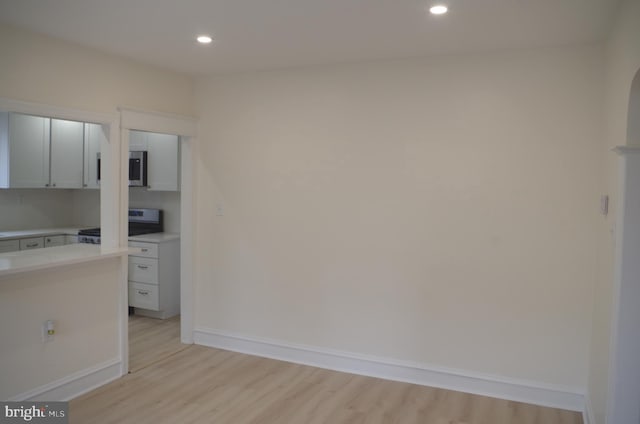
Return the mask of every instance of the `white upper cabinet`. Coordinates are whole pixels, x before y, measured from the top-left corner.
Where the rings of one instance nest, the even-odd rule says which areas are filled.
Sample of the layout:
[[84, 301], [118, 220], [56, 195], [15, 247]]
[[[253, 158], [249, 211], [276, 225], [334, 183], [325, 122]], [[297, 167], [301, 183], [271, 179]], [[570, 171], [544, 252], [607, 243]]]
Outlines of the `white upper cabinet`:
[[99, 188], [98, 175], [98, 156], [102, 142], [102, 141], [107, 139], [106, 132], [102, 125], [99, 124], [85, 123], [84, 152], [84, 178], [83, 187], [93, 189]]
[[129, 151], [147, 151], [147, 188], [151, 191], [179, 191], [179, 147], [178, 136], [140, 131], [131, 130], [129, 134]]
[[50, 119], [46, 118], [15, 113], [2, 113], [0, 119], [1, 133], [0, 140], [0, 188], [39, 188], [48, 187], [49, 181], [49, 153]]
[[147, 169], [148, 175], [148, 189], [156, 191], [179, 191], [179, 145], [177, 136], [163, 134], [149, 133], [148, 140], [148, 159], [147, 157], [148, 165]]
[[50, 186], [56, 188], [83, 188], [83, 176], [84, 162], [83, 158], [84, 140], [84, 123], [80, 122], [55, 119], [51, 119], [51, 145], [50, 149], [51, 159], [51, 163]]
[[0, 113], [0, 188], [82, 188], [83, 181], [84, 123], [15, 113]]
[[147, 151], [148, 142], [148, 138], [150, 133], [141, 131], [131, 130], [129, 133], [129, 151]]

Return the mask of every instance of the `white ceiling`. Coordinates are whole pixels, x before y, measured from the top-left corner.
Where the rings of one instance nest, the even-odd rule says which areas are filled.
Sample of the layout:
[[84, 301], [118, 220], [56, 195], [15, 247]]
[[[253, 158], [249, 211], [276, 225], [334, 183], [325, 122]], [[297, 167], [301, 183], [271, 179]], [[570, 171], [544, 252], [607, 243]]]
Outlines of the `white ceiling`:
[[[594, 42], [606, 38], [618, 0], [442, 0], [451, 7], [449, 14], [438, 17], [429, 15], [425, 10], [433, 0], [48, 0], [0, 0], [0, 21], [56, 37], [136, 59], [143, 62], [195, 75], [201, 74], [410, 57], [483, 51], [508, 48], [522, 48]], [[194, 37], [201, 33], [210, 33], [217, 42], [206, 47], [195, 44]]]

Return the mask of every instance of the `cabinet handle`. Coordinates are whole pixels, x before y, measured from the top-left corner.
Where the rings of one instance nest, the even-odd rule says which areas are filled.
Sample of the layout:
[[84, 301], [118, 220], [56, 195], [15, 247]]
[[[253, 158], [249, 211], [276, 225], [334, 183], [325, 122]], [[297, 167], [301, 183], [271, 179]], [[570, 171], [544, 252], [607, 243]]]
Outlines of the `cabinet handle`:
[[149, 294], [149, 292], [147, 291], [138, 290], [138, 294], [145, 296]]
[[83, 187], [87, 187], [89, 185], [87, 184], [83, 184]]
[[37, 247], [38, 245], [37, 241], [36, 243], [25, 244], [27, 245], [25, 246], [29, 248], [33, 247]]
[[50, 186], [47, 182], [47, 184], [45, 184], [45, 187], [49, 187]]
[[140, 269], [148, 269], [148, 266], [144, 265], [138, 265], [136, 266]]
[[148, 252], [148, 248], [141, 248], [141, 252]]
[[54, 183], [51, 185], [54, 187], [56, 187], [56, 184]]

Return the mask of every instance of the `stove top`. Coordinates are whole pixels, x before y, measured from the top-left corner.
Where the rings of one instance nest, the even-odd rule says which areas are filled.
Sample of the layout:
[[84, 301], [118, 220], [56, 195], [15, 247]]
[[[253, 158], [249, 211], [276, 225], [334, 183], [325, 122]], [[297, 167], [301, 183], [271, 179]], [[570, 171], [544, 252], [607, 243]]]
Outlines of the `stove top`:
[[[134, 236], [153, 233], [162, 232], [162, 230], [155, 229], [149, 228], [138, 228], [129, 226], [128, 236]], [[95, 228], [91, 228], [87, 229], [79, 230], [78, 235], [96, 237], [101, 237], [101, 230], [99, 226]]]
[[[163, 215], [162, 210], [156, 209], [129, 209], [129, 223], [128, 236], [134, 236], [153, 233], [163, 232]], [[83, 229], [78, 232], [80, 242], [100, 244], [101, 229], [97, 227], [95, 228]]]
[[96, 227], [98, 228], [94, 228], [79, 230], [78, 235], [85, 236], [100, 237], [100, 227]]

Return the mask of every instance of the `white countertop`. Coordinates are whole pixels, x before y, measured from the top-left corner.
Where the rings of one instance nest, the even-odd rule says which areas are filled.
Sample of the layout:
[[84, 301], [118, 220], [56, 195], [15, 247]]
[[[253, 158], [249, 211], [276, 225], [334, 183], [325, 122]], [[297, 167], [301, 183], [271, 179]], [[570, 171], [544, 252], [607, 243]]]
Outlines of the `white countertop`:
[[29, 237], [39, 237], [64, 234], [67, 235], [77, 235], [78, 231], [82, 229], [89, 228], [93, 228], [86, 226], [81, 226], [77, 227], [72, 227], [54, 228], [40, 229], [20, 230], [4, 231], [0, 231], [0, 241], [4, 240], [17, 239]]
[[166, 233], [154, 233], [128, 237], [129, 241], [139, 242], [143, 242], [160, 243], [173, 240], [180, 238], [180, 234], [176, 233]]
[[19, 251], [0, 254], [0, 279], [4, 276], [37, 270], [82, 263], [107, 258], [125, 255], [129, 254], [129, 248], [103, 248], [99, 245], [83, 244], [71, 244], [69, 245], [37, 249]]

